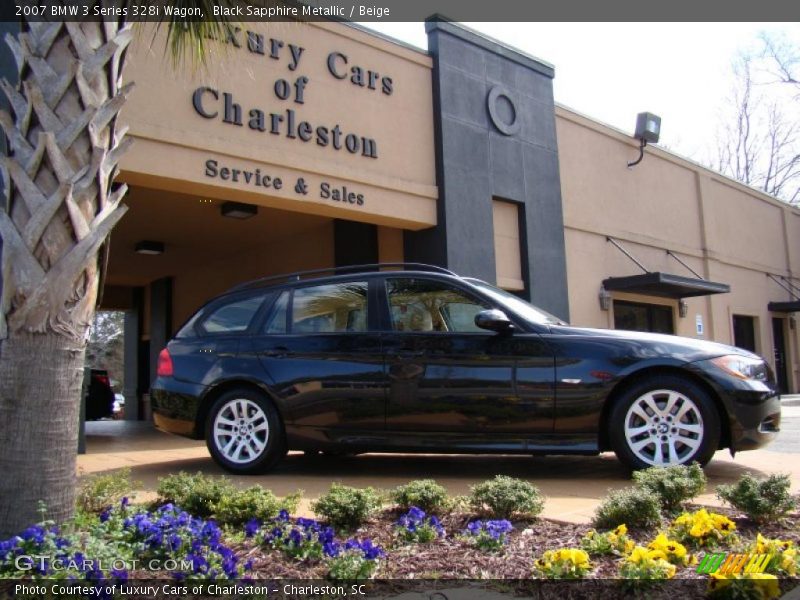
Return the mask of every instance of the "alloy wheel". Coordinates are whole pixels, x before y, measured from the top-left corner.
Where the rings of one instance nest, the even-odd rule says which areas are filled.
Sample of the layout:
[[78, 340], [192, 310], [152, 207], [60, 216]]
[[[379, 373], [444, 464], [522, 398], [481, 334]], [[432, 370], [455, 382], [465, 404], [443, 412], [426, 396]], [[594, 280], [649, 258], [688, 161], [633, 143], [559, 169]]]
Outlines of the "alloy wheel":
[[225, 403], [219, 410], [214, 418], [212, 434], [215, 446], [223, 457], [232, 463], [241, 464], [249, 463], [259, 458], [266, 448], [270, 433], [270, 429], [267, 416], [263, 409], [254, 401], [242, 398], [235, 398]]
[[649, 465], [656, 466], [666, 466], [686, 463], [697, 451], [703, 443], [704, 425], [700, 409], [694, 401], [686, 395], [674, 390], [660, 389], [646, 392], [634, 400], [626, 414], [624, 422], [624, 435], [629, 448], [638, 459]]

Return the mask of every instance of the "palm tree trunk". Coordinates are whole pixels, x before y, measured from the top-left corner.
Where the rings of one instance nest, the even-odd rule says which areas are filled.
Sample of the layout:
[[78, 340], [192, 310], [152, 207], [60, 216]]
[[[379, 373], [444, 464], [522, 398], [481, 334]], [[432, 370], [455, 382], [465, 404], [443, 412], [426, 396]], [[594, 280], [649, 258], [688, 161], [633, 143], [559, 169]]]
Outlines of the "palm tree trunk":
[[45, 502], [49, 517], [59, 522], [71, 515], [74, 502], [77, 436], [82, 374], [88, 329], [94, 314], [107, 237], [127, 208], [120, 203], [126, 186], [111, 187], [118, 161], [130, 141], [116, 126], [116, 117], [131, 88], [119, 86], [119, 74], [131, 31], [119, 23], [28, 23], [18, 38], [7, 38], [20, 70], [20, 86], [15, 89], [5, 81], [0, 84], [11, 105], [13, 115], [0, 110], [0, 124], [9, 140], [10, 154], [2, 159], [3, 175], [10, 193], [7, 213], [0, 209], [0, 237], [3, 241], [0, 316], [0, 536], [12, 534], [38, 520], [38, 503]]

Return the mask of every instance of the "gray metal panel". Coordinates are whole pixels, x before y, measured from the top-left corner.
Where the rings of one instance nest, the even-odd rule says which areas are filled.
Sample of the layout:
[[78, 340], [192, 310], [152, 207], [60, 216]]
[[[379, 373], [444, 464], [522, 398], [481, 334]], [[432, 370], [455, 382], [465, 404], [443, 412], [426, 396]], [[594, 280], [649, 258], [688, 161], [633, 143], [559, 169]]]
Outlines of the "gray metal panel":
[[[549, 311], [567, 320], [569, 311], [567, 291], [566, 262], [552, 84], [553, 70], [551, 66], [454, 23], [437, 21], [426, 23], [430, 52], [434, 60], [433, 81], [437, 168], [437, 181], [439, 188], [438, 225], [433, 229], [406, 234], [406, 258], [443, 265], [459, 273], [492, 281], [496, 279], [492, 209], [493, 197], [521, 204], [522, 259], [526, 289], [524, 295]], [[489, 93], [494, 88], [506, 107], [513, 105], [513, 111], [496, 111], [494, 116], [515, 115], [518, 122], [494, 124], [488, 106]]]

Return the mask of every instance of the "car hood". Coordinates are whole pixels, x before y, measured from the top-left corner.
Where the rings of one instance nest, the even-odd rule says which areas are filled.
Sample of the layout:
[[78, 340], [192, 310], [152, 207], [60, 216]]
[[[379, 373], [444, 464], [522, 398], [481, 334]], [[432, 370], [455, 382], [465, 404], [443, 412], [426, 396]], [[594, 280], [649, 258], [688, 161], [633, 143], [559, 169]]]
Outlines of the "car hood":
[[762, 358], [747, 350], [726, 344], [679, 336], [635, 331], [600, 329], [553, 325], [550, 332], [557, 335], [571, 335], [603, 339], [611, 341], [616, 340], [623, 344], [637, 345], [642, 344], [651, 345], [660, 349], [660, 353], [669, 354], [690, 362], [712, 358], [725, 355], [735, 354], [760, 359]]

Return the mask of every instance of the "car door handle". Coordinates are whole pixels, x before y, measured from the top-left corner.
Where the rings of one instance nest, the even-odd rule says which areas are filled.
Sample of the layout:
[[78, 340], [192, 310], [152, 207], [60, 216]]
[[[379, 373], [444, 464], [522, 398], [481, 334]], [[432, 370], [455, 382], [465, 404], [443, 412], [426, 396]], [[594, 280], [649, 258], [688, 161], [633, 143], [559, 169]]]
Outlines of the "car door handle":
[[281, 358], [285, 357], [289, 355], [289, 349], [286, 347], [278, 347], [263, 351], [263, 355], [270, 357], [277, 358]]

